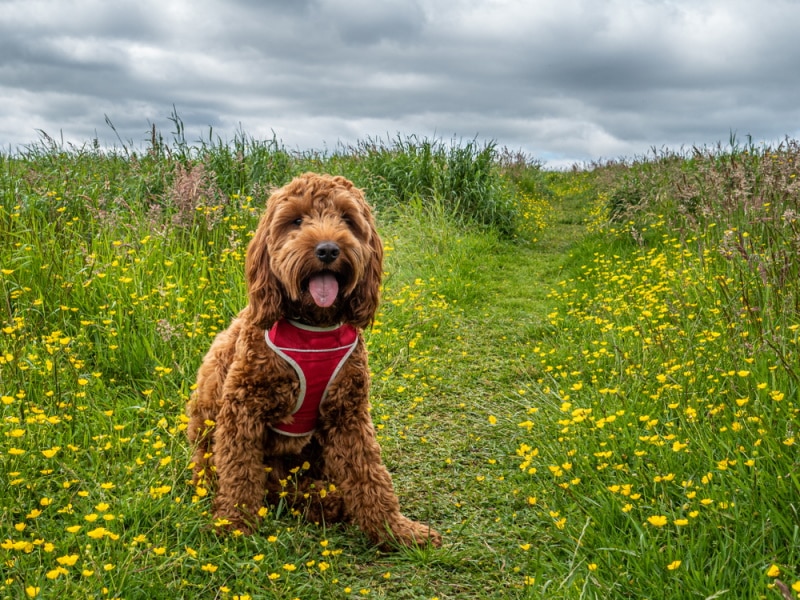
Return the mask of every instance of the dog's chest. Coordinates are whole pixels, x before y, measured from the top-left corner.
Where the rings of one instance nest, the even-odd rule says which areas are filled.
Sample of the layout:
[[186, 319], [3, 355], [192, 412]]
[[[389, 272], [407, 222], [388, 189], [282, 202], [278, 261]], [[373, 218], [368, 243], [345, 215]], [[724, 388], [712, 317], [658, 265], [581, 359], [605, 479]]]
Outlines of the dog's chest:
[[349, 324], [331, 328], [319, 328], [306, 326], [286, 319], [281, 319], [265, 335], [267, 344], [293, 369], [300, 383], [300, 388], [290, 422], [272, 425], [273, 429], [285, 435], [304, 436], [314, 432], [317, 426], [320, 404], [324, 401], [330, 386], [358, 343], [358, 331]]

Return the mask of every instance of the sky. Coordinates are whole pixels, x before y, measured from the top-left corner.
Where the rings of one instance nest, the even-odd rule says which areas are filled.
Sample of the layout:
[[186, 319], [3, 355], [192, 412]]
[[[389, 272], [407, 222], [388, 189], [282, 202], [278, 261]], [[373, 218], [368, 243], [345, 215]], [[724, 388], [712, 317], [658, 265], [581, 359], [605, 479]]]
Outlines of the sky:
[[96, 140], [104, 147], [146, 148], [153, 124], [168, 141], [176, 128], [169, 118], [176, 110], [189, 143], [212, 136], [228, 142], [241, 132], [256, 139], [277, 139], [289, 150], [331, 152], [365, 140], [389, 140], [411, 136], [448, 142], [491, 142], [556, 168], [604, 160], [644, 156], [653, 150], [674, 150], [728, 143], [731, 137], [771, 145], [800, 134], [800, 46], [797, 42], [800, 0], [114, 0], [0, 0], [0, 152], [12, 152], [41, 140], [42, 131], [59, 142], [81, 146]]

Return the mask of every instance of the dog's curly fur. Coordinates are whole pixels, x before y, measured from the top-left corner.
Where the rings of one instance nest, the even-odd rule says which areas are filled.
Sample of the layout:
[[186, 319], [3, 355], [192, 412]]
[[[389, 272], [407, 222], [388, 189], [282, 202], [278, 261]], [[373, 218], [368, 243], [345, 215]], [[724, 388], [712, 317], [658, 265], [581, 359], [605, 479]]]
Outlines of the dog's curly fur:
[[[377, 544], [442, 543], [438, 532], [401, 514], [389, 472], [382, 462], [369, 411], [369, 374], [365, 344], [360, 332], [372, 323], [378, 305], [383, 251], [370, 209], [361, 191], [345, 178], [306, 173], [272, 194], [248, 249], [245, 264], [249, 302], [226, 330], [217, 335], [199, 369], [196, 389], [187, 407], [189, 417], [188, 436], [195, 448], [193, 456], [195, 482], [216, 488], [213, 516], [228, 529], [252, 533], [258, 525], [262, 505], [284, 501], [316, 522], [352, 521]], [[269, 426], [291, 422], [300, 386], [298, 375], [265, 341], [265, 331], [282, 317], [323, 328], [346, 322], [359, 329], [357, 345], [333, 381], [320, 408], [315, 433], [298, 437], [283, 435]], [[309, 279], [323, 271], [334, 275], [339, 286], [332, 306], [318, 305], [309, 289]], [[320, 246], [337, 249], [334, 256], [320, 256]]]

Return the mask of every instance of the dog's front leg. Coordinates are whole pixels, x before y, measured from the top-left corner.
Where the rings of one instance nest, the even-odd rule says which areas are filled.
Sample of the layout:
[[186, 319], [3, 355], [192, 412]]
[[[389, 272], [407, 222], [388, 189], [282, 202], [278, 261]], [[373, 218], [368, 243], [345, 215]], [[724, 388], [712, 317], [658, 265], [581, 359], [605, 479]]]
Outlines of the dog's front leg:
[[429, 542], [436, 546], [441, 544], [441, 535], [426, 525], [409, 519], [401, 514], [398, 499], [394, 491], [391, 477], [381, 459], [380, 448], [375, 438], [372, 422], [366, 409], [362, 409], [357, 417], [351, 415], [345, 424], [326, 430], [323, 443], [323, 457], [327, 476], [334, 482], [341, 494], [349, 517], [363, 530], [374, 543], [385, 545], [393, 542], [408, 546]]
[[230, 530], [240, 530], [245, 533], [252, 533], [259, 520], [258, 512], [263, 503], [267, 476], [263, 462], [265, 424], [258, 414], [255, 405], [234, 393], [228, 393], [218, 415], [214, 435], [214, 457], [218, 482], [218, 488], [214, 503], [214, 515], [220, 526]]

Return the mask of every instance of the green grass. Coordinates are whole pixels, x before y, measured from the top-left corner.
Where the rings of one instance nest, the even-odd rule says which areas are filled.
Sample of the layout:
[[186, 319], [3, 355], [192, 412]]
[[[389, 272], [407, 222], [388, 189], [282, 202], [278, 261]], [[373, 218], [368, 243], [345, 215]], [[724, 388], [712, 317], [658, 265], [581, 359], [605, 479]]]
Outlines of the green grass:
[[[798, 238], [797, 150], [793, 144], [759, 153], [749, 149], [598, 166], [592, 172], [544, 173], [536, 163], [470, 145], [446, 147], [415, 140], [367, 145], [331, 156], [292, 155], [276, 144], [238, 136], [231, 148], [210, 142], [192, 149], [178, 139], [169, 148], [155, 136], [148, 154], [109, 156], [93, 151], [38, 147], [21, 157], [0, 156], [0, 518], [1, 597], [162, 598], [774, 598], [800, 596], [800, 535], [798, 457]], [[191, 487], [183, 410], [198, 365], [212, 338], [245, 303], [242, 257], [269, 188], [308, 168], [347, 174], [378, 198], [378, 217], [387, 252], [384, 302], [368, 338], [373, 374], [373, 419], [404, 510], [443, 532], [444, 548], [377, 552], [355, 528], [311, 526], [278, 507], [253, 537], [219, 537], [208, 528], [210, 500]], [[470, 190], [495, 190], [500, 221], [485, 220]]]

